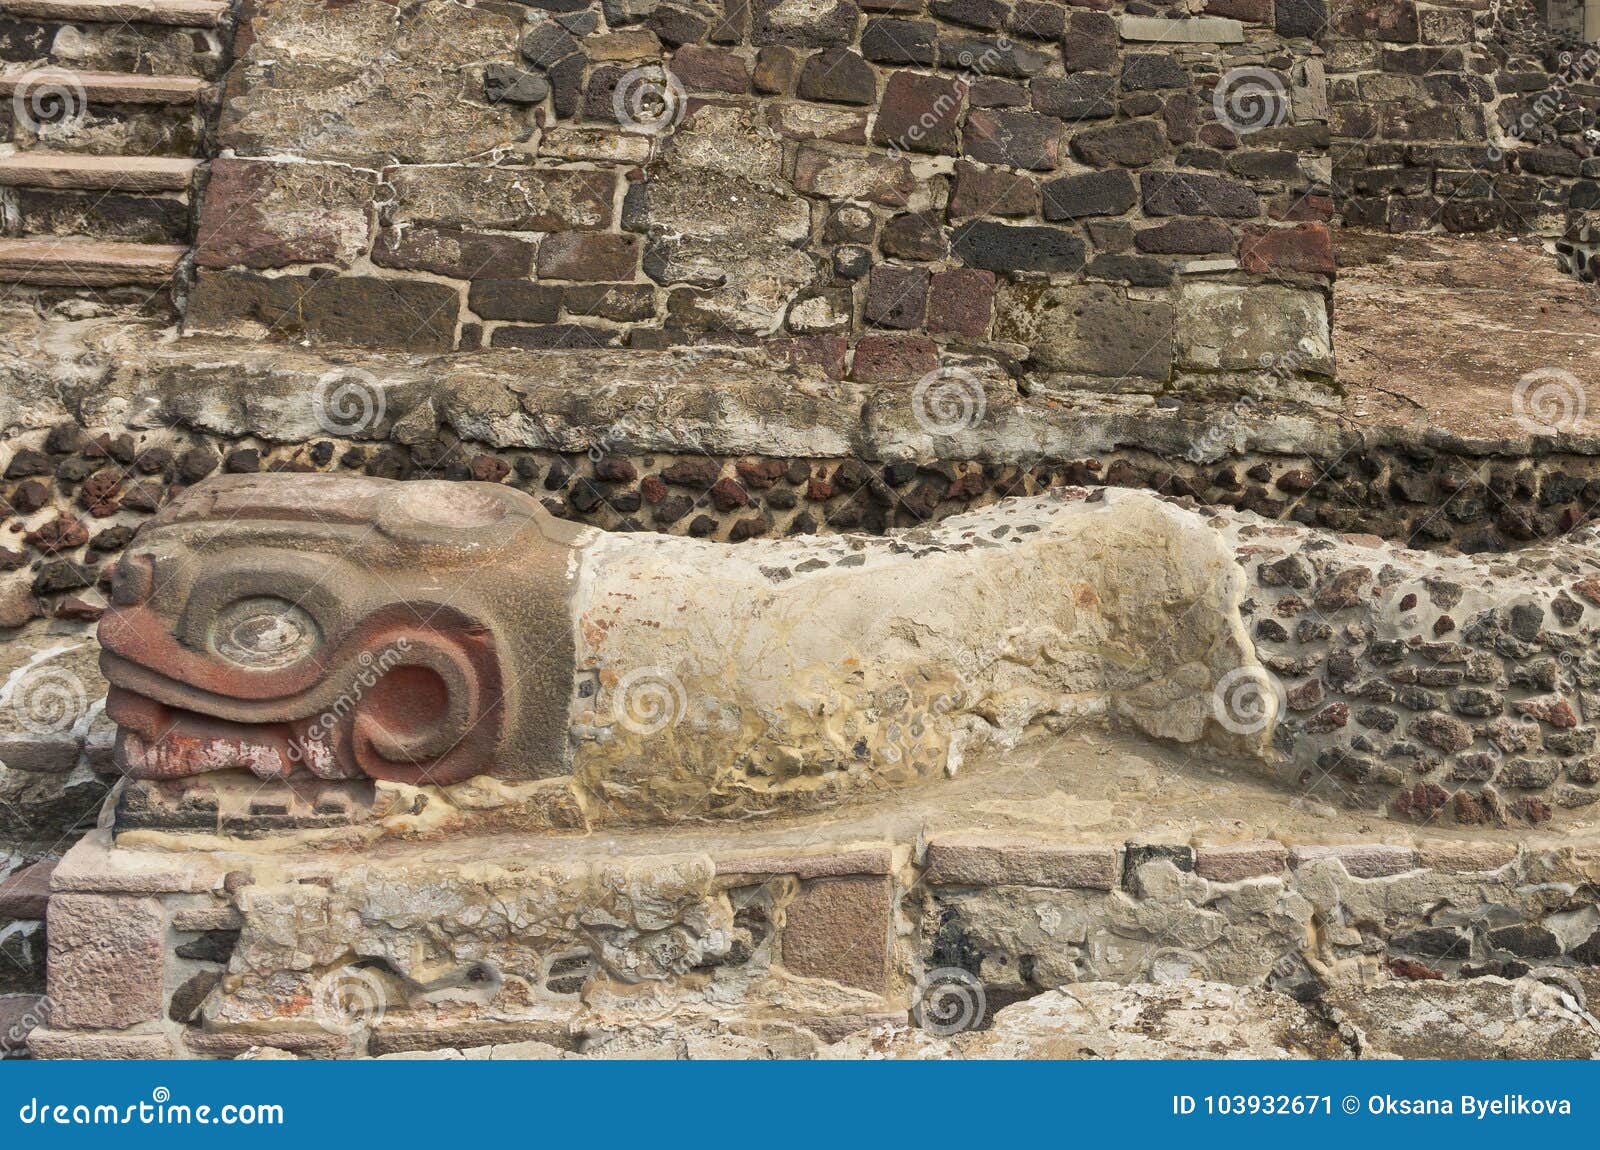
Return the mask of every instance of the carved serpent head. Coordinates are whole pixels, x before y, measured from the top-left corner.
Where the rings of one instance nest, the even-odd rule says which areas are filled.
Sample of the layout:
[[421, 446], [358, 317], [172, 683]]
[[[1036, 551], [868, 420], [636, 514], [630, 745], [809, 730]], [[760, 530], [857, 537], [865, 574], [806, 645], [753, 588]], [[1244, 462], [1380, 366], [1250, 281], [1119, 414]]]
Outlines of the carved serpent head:
[[132, 778], [174, 778], [235, 767], [272, 779], [303, 771], [324, 778], [370, 777], [405, 782], [451, 783], [481, 773], [537, 778], [559, 772], [573, 662], [566, 585], [576, 530], [554, 520], [531, 497], [497, 484], [421, 481], [397, 484], [359, 478], [230, 476], [195, 487], [148, 524], [113, 572], [112, 607], [101, 620], [102, 668], [111, 685], [106, 712], [119, 725], [116, 762]]

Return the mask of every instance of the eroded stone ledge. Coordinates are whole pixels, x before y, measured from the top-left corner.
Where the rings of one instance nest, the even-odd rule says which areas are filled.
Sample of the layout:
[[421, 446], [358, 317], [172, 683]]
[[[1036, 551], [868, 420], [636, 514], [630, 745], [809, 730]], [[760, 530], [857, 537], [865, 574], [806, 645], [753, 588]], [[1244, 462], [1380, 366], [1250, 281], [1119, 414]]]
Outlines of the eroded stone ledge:
[[[979, 1001], [970, 1027], [986, 1028], [989, 1011], [1063, 986], [1197, 979], [1278, 992], [1338, 1013], [1420, 980], [1435, 983], [1447, 1000], [1510, 988], [1525, 1001], [1591, 982], [1600, 959], [1600, 921], [1585, 893], [1600, 871], [1600, 850], [1591, 838], [1566, 843], [1456, 840], [1428, 831], [1414, 841], [1312, 843], [1280, 840], [1116, 841], [1010, 830], [935, 830], [924, 847], [896, 837], [869, 844], [836, 827], [795, 852], [796, 829], [715, 835], [679, 831], [607, 844], [506, 838], [477, 841], [469, 851], [417, 843], [377, 858], [229, 846], [141, 862], [150, 854], [91, 834], [64, 861], [50, 913], [55, 937], [50, 992], [58, 1011], [32, 1042], [37, 1057], [235, 1057], [259, 1047], [307, 1057], [349, 1057], [526, 1044], [520, 1057], [618, 1054], [655, 1029], [691, 1035], [707, 1025], [804, 1031], [801, 1048], [907, 1019], [936, 980], [960, 971]], [[97, 974], [106, 962], [156, 963], [137, 984]], [[354, 1015], [330, 1006], [330, 985], [358, 992]], [[1266, 858], [1218, 877], [1217, 861]]]

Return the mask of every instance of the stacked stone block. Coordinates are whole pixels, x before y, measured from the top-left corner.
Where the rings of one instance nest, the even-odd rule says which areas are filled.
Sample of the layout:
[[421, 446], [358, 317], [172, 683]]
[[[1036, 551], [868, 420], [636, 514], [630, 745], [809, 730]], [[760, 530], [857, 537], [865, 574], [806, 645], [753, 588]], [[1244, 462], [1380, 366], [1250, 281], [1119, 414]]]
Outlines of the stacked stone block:
[[[756, 839], [706, 855], [701, 844], [659, 839], [629, 844], [629, 892], [650, 895], [646, 911], [624, 899], [606, 934], [574, 948], [563, 925], [506, 939], [492, 906], [559, 876], [540, 908], [553, 925], [585, 908], [587, 860], [556, 863], [533, 847], [502, 849], [500, 876], [489, 882], [483, 864], [372, 865], [360, 891], [331, 873], [327, 859], [277, 849], [259, 873], [245, 854], [223, 866], [205, 854], [152, 856], [91, 835], [59, 867], [50, 901], [52, 1018], [29, 1036], [34, 1055], [52, 1058], [233, 1058], [259, 1048], [306, 1057], [384, 1056], [500, 1046], [527, 1058], [619, 1054], [635, 1037], [690, 1028], [710, 1014], [733, 1027], [794, 1027], [826, 1042], [891, 1021], [981, 1030], [1004, 1004], [1074, 983], [1168, 981], [1181, 977], [1276, 989], [1307, 1001], [1388, 980], [1541, 979], [1565, 986], [1600, 961], [1600, 941], [1585, 880], [1593, 850], [1426, 837], [1317, 843], [1199, 836], [1193, 842], [1056, 837], [979, 830], [935, 832], [925, 844], [890, 838], [802, 848]], [[421, 971], [447, 969], [461, 930], [497, 957], [494, 980], [475, 997], [415, 997]], [[471, 929], [449, 914], [420, 924], [369, 913], [390, 898], [423, 898], [436, 889], [452, 890], [473, 913]], [[292, 952], [278, 937], [285, 917], [327, 903], [353, 912], [295, 919], [317, 945]], [[371, 993], [340, 1010], [323, 988], [342, 979]], [[614, 967], [631, 953], [638, 959], [620, 982]], [[392, 956], [352, 962], [355, 951]]]
[[[1323, 77], [1310, 41], [1285, 39], [1261, 5], [1231, 5], [1228, 16], [1139, 15], [1142, 6], [831, 0], [820, 11], [792, 0], [646, 5], [356, 5], [334, 23], [299, 0], [273, 0], [258, 7], [229, 85], [219, 160], [205, 201], [188, 328], [428, 350], [760, 344], [841, 379], [906, 383], [971, 360], [1023, 366], [1066, 385], [1161, 390], [1220, 375], [1257, 390], [1332, 374], [1325, 293], [1333, 273]], [[1241, 125], [1212, 97], [1241, 71], [1268, 90], [1263, 120]], [[1293, 369], [1263, 377], [1260, 358], [1293, 352]], [[1226, 322], [1246, 334], [1218, 351], [1216, 327]], [[290, 37], [301, 64], [281, 63]]]
[[[255, 436], [230, 439], [193, 430], [88, 433], [72, 424], [15, 440], [0, 469], [0, 628], [11, 629], [45, 617], [60, 627], [92, 624], [102, 611], [110, 568], [139, 525], [183, 489], [218, 473], [301, 472], [506, 483], [536, 495], [555, 516], [611, 530], [646, 530], [739, 542], [757, 537], [840, 532], [880, 533], [927, 523], [1004, 498], [1070, 485], [1144, 488], [1202, 506], [1229, 507], [1300, 525], [1392, 537], [1415, 549], [1494, 553], [1570, 532], [1588, 522], [1600, 497], [1600, 469], [1589, 456], [1562, 454], [1515, 462], [1405, 445], [1378, 445], [1330, 456], [1245, 453], [1217, 463], [1197, 463], [1131, 447], [1091, 456], [1064, 454], [1010, 460], [1001, 453], [935, 461], [888, 460], [872, 455], [573, 451], [495, 448], [461, 439], [444, 427], [410, 435], [402, 418], [400, 431], [380, 443], [327, 438], [287, 444]], [[77, 743], [26, 757], [37, 769], [67, 776], [83, 749]], [[103, 739], [90, 745], [95, 762], [104, 758]]]
[[1561, 236], [1600, 207], [1600, 157], [1597, 153], [1596, 112], [1600, 107], [1600, 47], [1551, 32], [1533, 4], [1520, 0], [1417, 2], [1410, 0], [1332, 0], [1326, 36], [1333, 155], [1344, 223], [1396, 232], [1485, 232]]
[[[1600, 717], [1600, 666], [1593, 653], [1600, 602], [1600, 563], [1592, 557], [1593, 527], [1554, 547], [1533, 547], [1498, 558], [1426, 558], [1370, 537], [1331, 538], [1288, 526], [1244, 527], [1235, 530], [1238, 559], [1250, 576], [1244, 607], [1258, 655], [1271, 678], [1258, 700], [1278, 715], [1272, 730], [1285, 783], [1338, 804], [1373, 803], [1395, 818], [1420, 823], [1474, 825], [1543, 825], [1561, 808], [1581, 812], [1600, 799], [1595, 721]], [[1246, 724], [1256, 713], [1247, 701], [1225, 703]]]

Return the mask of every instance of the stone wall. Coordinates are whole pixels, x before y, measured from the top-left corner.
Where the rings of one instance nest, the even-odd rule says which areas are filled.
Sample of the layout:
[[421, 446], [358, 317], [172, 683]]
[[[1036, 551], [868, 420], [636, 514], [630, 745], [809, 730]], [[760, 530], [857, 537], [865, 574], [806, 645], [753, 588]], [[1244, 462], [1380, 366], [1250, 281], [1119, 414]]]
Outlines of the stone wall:
[[[709, 1055], [731, 1053], [705, 1040], [706, 1025], [719, 1020], [746, 1047], [813, 1051], [817, 1043], [908, 1018], [941, 1034], [987, 1027], [991, 1010], [1067, 985], [1194, 980], [1268, 988], [1310, 1004], [1335, 1027], [1347, 1015], [1359, 1021], [1317, 1054], [1372, 1051], [1364, 1031], [1392, 1010], [1409, 980], [1427, 984], [1427, 1008], [1395, 1050], [1410, 1057], [1590, 1057], [1595, 1041], [1586, 1015], [1538, 1009], [1539, 993], [1582, 994], [1600, 952], [1592, 885], [1594, 849], [1439, 840], [1313, 844], [1272, 839], [1124, 840], [999, 833], [974, 828], [797, 847], [779, 842], [708, 848], [702, 836], [628, 841], [621, 856], [594, 857], [578, 839], [551, 851], [501, 841], [494, 862], [431, 856], [356, 860], [337, 852], [215, 855], [114, 848], [104, 831], [88, 837], [57, 868], [51, 905], [50, 1020], [28, 1039], [36, 1056], [51, 1058], [234, 1058], [262, 1048], [312, 1058], [455, 1056], [464, 1047], [501, 1057], [658, 1056], [685, 1042]], [[1502, 1004], [1493, 1028], [1458, 1018], [1460, 996], [1471, 989]]]
[[1326, 40], [1333, 158], [1344, 223], [1392, 231], [1504, 232], [1545, 236], [1566, 234], [1600, 205], [1600, 158], [1597, 154], [1596, 112], [1600, 107], [1600, 48], [1552, 32], [1527, 0], [1445, 0], [1421, 5], [1408, 0], [1333, 0]]
[[[188, 330], [424, 349], [632, 347], [760, 343], [831, 376], [869, 382], [913, 381], [972, 360], [1022, 366], [1044, 387], [1153, 391], [1215, 383], [1260, 393], [1324, 389], [1332, 370], [1326, 296], [1332, 273], [1323, 81], [1311, 41], [1279, 34], [1268, 3], [1216, 4], [1208, 17], [1157, 19], [1125, 4], [1067, 5], [1054, 0], [833, 0], [817, 6], [791, 0], [463, 5], [437, 0], [401, 7], [370, 0], [329, 9], [306, 0], [264, 0], [243, 22], [200, 232]], [[1288, 364], [1263, 372], [1265, 354]]]

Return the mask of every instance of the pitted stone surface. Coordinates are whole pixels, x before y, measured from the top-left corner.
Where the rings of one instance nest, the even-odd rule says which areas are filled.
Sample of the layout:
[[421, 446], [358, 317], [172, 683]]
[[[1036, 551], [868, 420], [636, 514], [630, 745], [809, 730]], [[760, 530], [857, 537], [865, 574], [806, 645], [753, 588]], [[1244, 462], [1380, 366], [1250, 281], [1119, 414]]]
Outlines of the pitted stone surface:
[[56, 1028], [122, 1029], [158, 1018], [163, 1004], [165, 914], [156, 899], [88, 894], [59, 894], [51, 899], [49, 919], [49, 995], [53, 1004], [50, 1020]]

